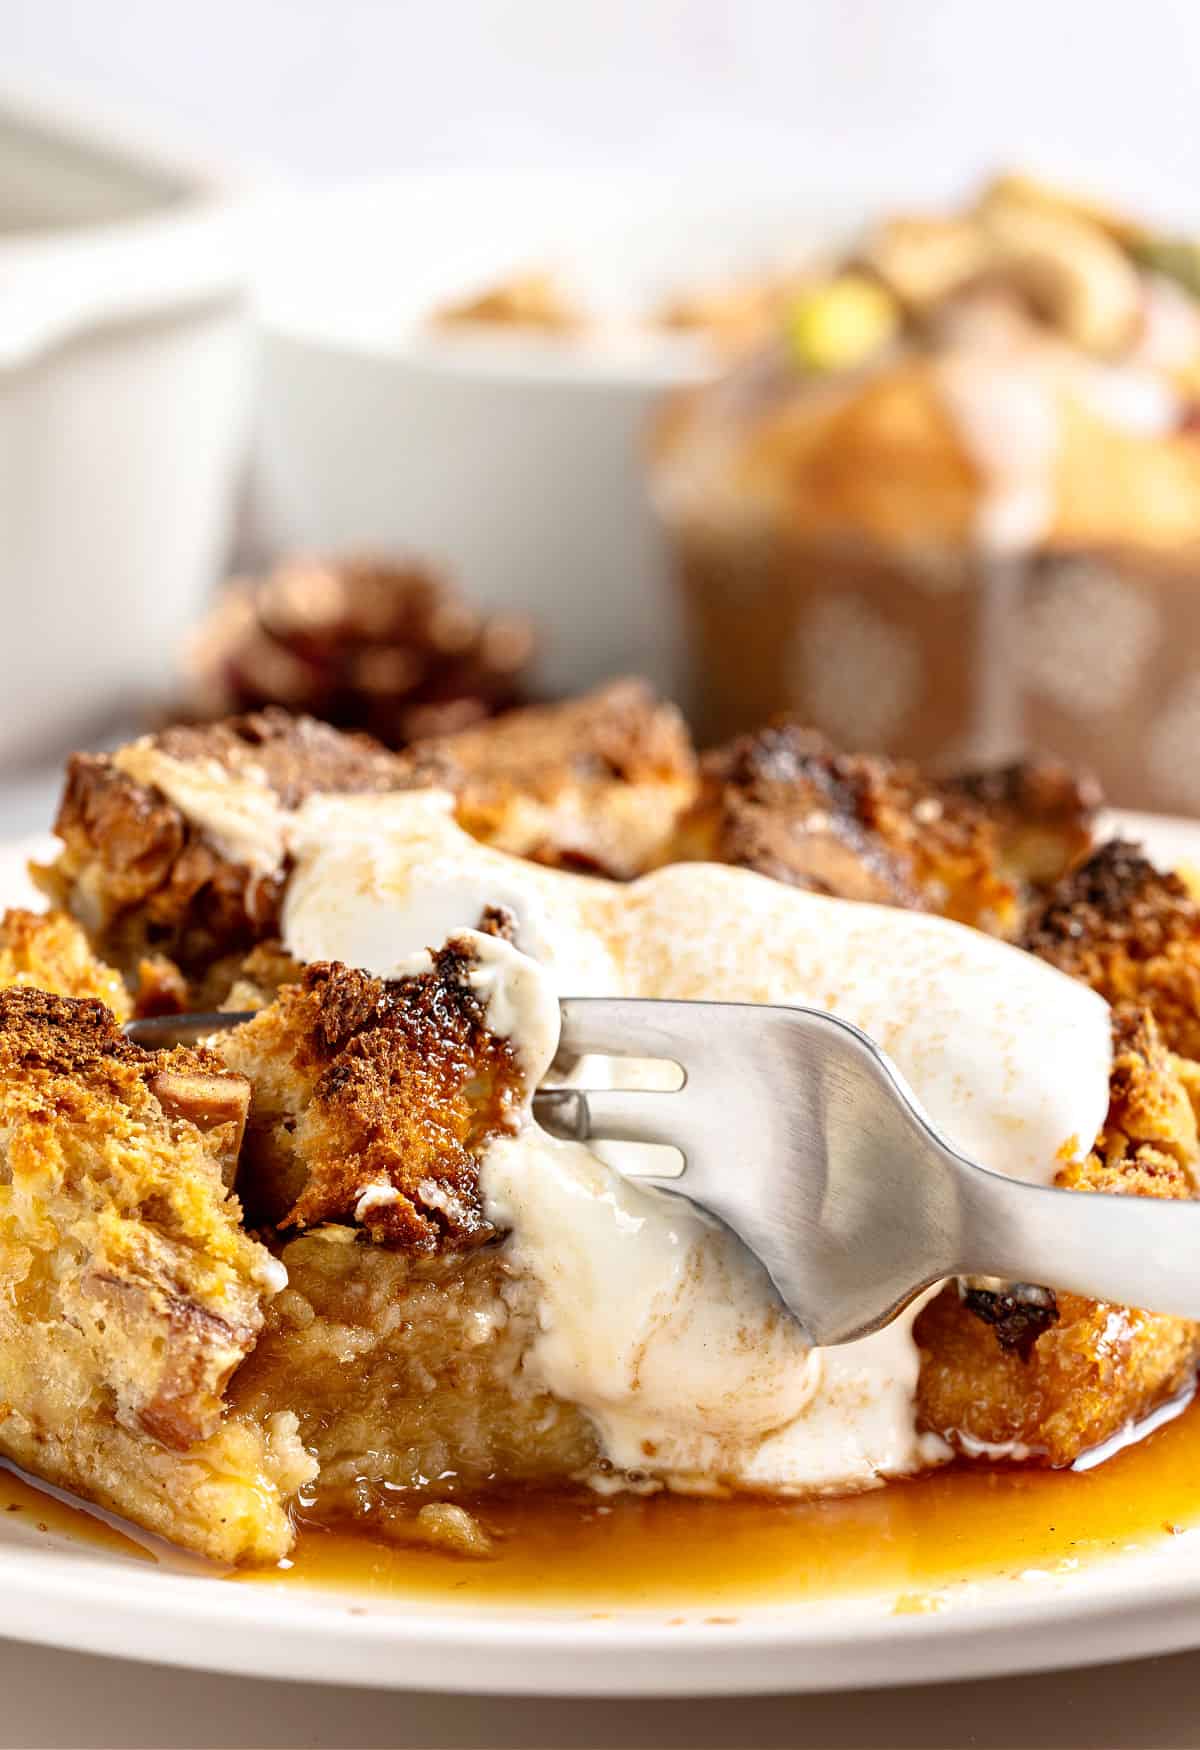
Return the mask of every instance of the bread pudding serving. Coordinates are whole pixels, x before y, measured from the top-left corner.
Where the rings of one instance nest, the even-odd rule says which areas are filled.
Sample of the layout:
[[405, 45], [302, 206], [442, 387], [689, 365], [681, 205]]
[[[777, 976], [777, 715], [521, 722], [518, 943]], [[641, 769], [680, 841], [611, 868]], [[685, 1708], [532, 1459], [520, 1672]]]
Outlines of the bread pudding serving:
[[794, 284], [761, 346], [718, 381], [676, 395], [656, 425], [651, 447], [651, 489], [674, 548], [708, 730], [723, 736], [789, 708], [832, 735], [916, 759], [1007, 759], [1032, 745], [1097, 764], [1112, 799], [1128, 806], [1195, 812], [1200, 790], [1190, 759], [1200, 708], [1190, 657], [1200, 626], [1200, 456], [1196, 412], [1200, 381], [1200, 256], [1194, 243], [1025, 176], [1002, 175], [954, 210], [891, 213]]
[[[530, 1101], [542, 1078], [576, 1073], [558, 1053], [559, 996], [618, 995], [815, 1004], [862, 1026], [889, 1053], [942, 1131], [996, 1172], [1079, 1188], [1176, 1199], [1195, 1196], [1200, 1068], [1200, 909], [1184, 883], [1123, 844], [1095, 843], [1093, 789], [1050, 762], [946, 777], [834, 747], [786, 719], [698, 757], [678, 712], [632, 680], [583, 698], [519, 711], [401, 753], [277, 710], [157, 735], [70, 763], [56, 827], [62, 850], [37, 876], [54, 909], [6, 915], [0, 941], [0, 1454], [28, 1471], [220, 1563], [271, 1564], [288, 1555], [297, 1518], [475, 1553], [487, 1545], [475, 1512], [506, 1490], [796, 1495], [859, 1491], [951, 1461], [1066, 1466], [1189, 1389], [1200, 1359], [1200, 1325], [1021, 1284], [961, 1278], [932, 1288], [881, 1333], [832, 1350], [809, 1350], [742, 1244], [688, 1205], [622, 1174], [620, 1146], [561, 1141], [537, 1126]], [[193, 1048], [144, 1051], [122, 1032], [126, 1018], [220, 1007], [251, 1016]]]

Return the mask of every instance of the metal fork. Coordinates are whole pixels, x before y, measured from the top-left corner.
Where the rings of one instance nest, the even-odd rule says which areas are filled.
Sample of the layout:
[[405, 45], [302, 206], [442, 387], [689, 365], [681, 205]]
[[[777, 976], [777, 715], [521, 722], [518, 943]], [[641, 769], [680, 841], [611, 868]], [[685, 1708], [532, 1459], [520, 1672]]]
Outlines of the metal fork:
[[[685, 1164], [678, 1175], [637, 1173], [637, 1182], [686, 1199], [733, 1230], [765, 1266], [783, 1302], [814, 1346], [848, 1343], [882, 1328], [923, 1289], [948, 1276], [982, 1275], [1074, 1292], [1096, 1299], [1200, 1320], [1200, 1207], [1176, 1201], [1077, 1193], [1007, 1179], [964, 1158], [936, 1131], [888, 1057], [859, 1029], [825, 1012], [797, 1007], [641, 999], [574, 998], [561, 1000], [563, 1053], [665, 1060], [681, 1067], [684, 1084], [675, 1091], [543, 1086], [534, 1097], [536, 1118], [550, 1133], [572, 1140], [668, 1144], [681, 1152]], [[147, 1046], [194, 1041], [250, 1018], [236, 1012], [134, 1021], [126, 1035]]]

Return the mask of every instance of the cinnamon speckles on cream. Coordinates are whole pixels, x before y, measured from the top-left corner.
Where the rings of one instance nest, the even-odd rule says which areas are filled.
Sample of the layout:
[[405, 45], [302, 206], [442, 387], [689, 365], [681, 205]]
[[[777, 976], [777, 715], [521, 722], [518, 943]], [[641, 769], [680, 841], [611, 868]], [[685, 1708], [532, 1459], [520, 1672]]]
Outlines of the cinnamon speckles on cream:
[[[674, 864], [622, 886], [525, 863], [472, 840], [455, 822], [449, 798], [432, 791], [383, 798], [315, 799], [298, 812], [290, 835], [295, 866], [282, 911], [285, 944], [298, 959], [336, 958], [388, 977], [409, 969], [428, 947], [473, 926], [489, 905], [511, 912], [524, 953], [488, 936], [488, 963], [472, 973], [490, 1023], [515, 1049], [532, 1086], [548, 1068], [557, 1043], [555, 995], [615, 994], [783, 1003], [820, 1002], [882, 1041], [934, 1119], [962, 1149], [1001, 1172], [1050, 1182], [1069, 1137], [1094, 1138], [1106, 1114], [1111, 1043], [1108, 1008], [1094, 993], [1004, 943], [933, 916], [825, 898], [738, 868]], [[940, 1439], [918, 1433], [914, 1406], [920, 1358], [911, 1333], [917, 1306], [874, 1337], [836, 1350], [812, 1351], [779, 1312], [764, 1273], [738, 1242], [684, 1202], [638, 1186], [588, 1148], [550, 1138], [531, 1123], [490, 1140], [479, 1171], [484, 1211], [517, 1275], [536, 1284], [540, 1315], [525, 1367], [538, 1386], [588, 1411], [612, 1475], [645, 1472], [649, 1442], [655, 1476], [683, 1489], [843, 1490], [919, 1469], [947, 1455]]]

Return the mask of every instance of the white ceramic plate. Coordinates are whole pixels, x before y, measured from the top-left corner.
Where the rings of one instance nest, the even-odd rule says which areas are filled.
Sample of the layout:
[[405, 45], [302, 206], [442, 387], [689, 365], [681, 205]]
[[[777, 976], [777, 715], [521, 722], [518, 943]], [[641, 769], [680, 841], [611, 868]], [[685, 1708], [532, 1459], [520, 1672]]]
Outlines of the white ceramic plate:
[[[237, 1673], [395, 1687], [535, 1694], [669, 1695], [821, 1690], [1040, 1670], [1200, 1646], [1200, 1529], [1070, 1571], [1027, 1570], [1019, 1575], [961, 1585], [940, 1595], [941, 1610], [928, 1614], [896, 1614], [895, 1593], [751, 1608], [713, 1620], [705, 1610], [625, 1609], [598, 1619], [579, 1609], [468, 1607], [331, 1592], [235, 1585], [199, 1571], [173, 1572], [32, 1526], [24, 1515], [0, 1515], [0, 1635], [88, 1651]], [[1200, 825], [1118, 817], [1166, 860], [1200, 860]], [[0, 906], [32, 900], [22, 873], [29, 845], [0, 850]]]

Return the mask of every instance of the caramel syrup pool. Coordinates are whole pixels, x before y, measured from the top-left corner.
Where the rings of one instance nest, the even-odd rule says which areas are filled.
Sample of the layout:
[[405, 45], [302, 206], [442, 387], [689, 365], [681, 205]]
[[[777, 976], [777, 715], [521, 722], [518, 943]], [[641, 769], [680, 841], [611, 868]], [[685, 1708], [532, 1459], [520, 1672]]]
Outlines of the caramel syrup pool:
[[599, 1612], [614, 1607], [720, 1608], [860, 1592], [893, 1592], [899, 1609], [926, 1609], [929, 1595], [957, 1581], [1083, 1563], [1200, 1528], [1200, 1400], [1194, 1399], [1180, 1414], [1093, 1468], [1078, 1472], [960, 1464], [852, 1497], [799, 1502], [700, 1499], [662, 1494], [650, 1497], [528, 1496], [482, 1504], [476, 1512], [496, 1545], [491, 1558], [473, 1560], [316, 1528], [302, 1528], [290, 1570], [253, 1576], [258, 1583], [315, 1585], [487, 1604], [561, 1605]]
[[[665, 1495], [601, 1499], [589, 1493], [493, 1500], [476, 1508], [495, 1545], [490, 1559], [466, 1559], [422, 1547], [302, 1525], [290, 1563], [277, 1569], [224, 1574], [225, 1583], [313, 1587], [472, 1604], [569, 1606], [597, 1615], [616, 1607], [702, 1608], [709, 1614], [740, 1605], [863, 1592], [892, 1592], [899, 1610], [936, 1608], [938, 1591], [958, 1581], [1079, 1565], [1200, 1529], [1200, 1399], [1172, 1419], [1087, 1471], [1040, 1471], [996, 1465], [958, 1465], [852, 1497], [791, 1503], [753, 1499], [711, 1500]], [[0, 1511], [16, 1514], [48, 1535], [68, 1535], [144, 1562], [218, 1577], [221, 1572], [6, 1472], [0, 1474]]]

